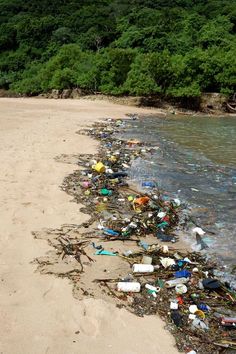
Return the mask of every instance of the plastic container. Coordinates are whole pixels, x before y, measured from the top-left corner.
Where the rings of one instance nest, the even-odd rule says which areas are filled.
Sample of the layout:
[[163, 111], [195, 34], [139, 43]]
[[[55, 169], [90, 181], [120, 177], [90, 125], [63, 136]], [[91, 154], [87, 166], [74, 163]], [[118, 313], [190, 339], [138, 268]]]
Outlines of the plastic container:
[[133, 251], [131, 250], [126, 250], [128, 251], [124, 251], [123, 254], [124, 256], [129, 257], [132, 253], [133, 255]]
[[102, 188], [100, 191], [100, 194], [103, 196], [111, 196], [112, 194], [112, 190], [110, 190], [106, 188]]
[[187, 289], [186, 285], [182, 284], [178, 284], [175, 286], [175, 290], [177, 294], [183, 294], [187, 293], [188, 289]]
[[149, 244], [143, 241], [140, 241], [139, 243], [139, 247], [140, 245], [143, 249], [148, 250], [149, 246]]
[[154, 266], [150, 264], [134, 264], [132, 268], [132, 271], [135, 273], [139, 273], [154, 272]]
[[171, 258], [167, 257], [161, 257], [160, 260], [161, 263], [164, 268], [167, 268], [171, 266], [175, 265], [175, 260]]
[[160, 288], [158, 287], [153, 286], [149, 284], [147, 284], [146, 283], [145, 288], [151, 291], [159, 292], [160, 290]]
[[199, 227], [196, 227], [192, 229], [192, 232], [195, 233], [200, 234], [198, 235], [203, 236], [205, 234], [205, 230], [204, 232], [203, 229]]
[[173, 301], [171, 301], [170, 305], [170, 309], [173, 310], [177, 310], [178, 308], [178, 303]]
[[209, 328], [204, 322], [197, 318], [195, 318], [192, 323], [192, 327], [191, 325], [192, 330], [196, 329], [205, 330], [209, 330]]
[[191, 277], [191, 272], [185, 269], [175, 272], [174, 276], [177, 278], [181, 278], [185, 277], [186, 278]]
[[93, 169], [99, 173], [104, 173], [106, 169], [103, 163], [101, 162], [99, 162], [92, 166]]
[[109, 161], [114, 162], [118, 161], [117, 160], [117, 157], [113, 155], [111, 157], [110, 155]]
[[94, 167], [92, 166], [96, 165], [97, 161], [93, 159], [92, 158], [89, 162], [89, 166]]
[[181, 201], [177, 198], [176, 199], [175, 197], [174, 202], [177, 207], [181, 205]]
[[227, 327], [231, 327], [235, 329], [236, 323], [236, 318], [234, 317], [225, 317], [221, 318], [221, 323], [222, 325]]
[[111, 229], [105, 228], [104, 227], [103, 232], [104, 234], [110, 236], [115, 236], [115, 237], [120, 235], [120, 233]]
[[91, 182], [89, 181], [83, 181], [82, 184], [83, 188], [89, 188], [91, 186]]
[[202, 303], [200, 304], [198, 304], [198, 309], [204, 312], [208, 312], [210, 310], [209, 306]]
[[137, 282], [118, 282], [117, 286], [117, 290], [121, 292], [140, 292], [141, 288], [141, 284]]
[[130, 202], [134, 200], [134, 196], [130, 195], [128, 197], [128, 201], [130, 201]]
[[189, 307], [189, 311], [193, 314], [197, 313], [195, 312], [199, 310], [198, 309], [197, 305], [190, 305]]
[[166, 254], [167, 253], [169, 252], [169, 249], [167, 245], [163, 245], [162, 250], [162, 252]]
[[161, 219], [164, 218], [166, 215], [166, 213], [164, 212], [160, 212], [156, 215]]
[[147, 204], [149, 202], [150, 198], [146, 196], [144, 196], [142, 197], [136, 198], [134, 201], [134, 203], [140, 205], [140, 206], [143, 205]]
[[205, 319], [205, 315], [204, 312], [198, 309], [194, 314], [200, 318], [203, 319]]
[[142, 263], [144, 264], [151, 265], [152, 263], [152, 257], [148, 256], [146, 256], [144, 255], [142, 259]]
[[149, 188], [155, 188], [156, 187], [156, 183], [155, 183], [151, 181], [145, 181], [143, 182], [142, 183], [142, 187]]
[[166, 282], [165, 284], [167, 288], [171, 288], [174, 287], [179, 284], [186, 284], [188, 282], [188, 278], [179, 278], [175, 279], [167, 281]]

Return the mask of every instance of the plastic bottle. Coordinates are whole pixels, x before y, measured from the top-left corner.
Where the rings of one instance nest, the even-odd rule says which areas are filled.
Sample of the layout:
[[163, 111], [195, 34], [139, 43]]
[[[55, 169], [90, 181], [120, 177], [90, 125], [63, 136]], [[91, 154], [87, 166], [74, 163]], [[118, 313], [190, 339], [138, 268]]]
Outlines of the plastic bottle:
[[145, 288], [151, 291], [159, 292], [160, 290], [160, 288], [158, 287], [153, 286], [149, 284], [147, 284], [146, 283]]
[[176, 286], [178, 284], [184, 284], [188, 282], [188, 278], [179, 278], [175, 279], [167, 281], [166, 282], [165, 284], [167, 288], [171, 288]]
[[133, 272], [135, 273], [139, 273], [154, 272], [154, 268], [155, 269], [153, 265], [149, 264], [134, 264], [132, 268]]
[[137, 282], [118, 282], [117, 286], [117, 290], [121, 292], [140, 292], [141, 288], [141, 284]]

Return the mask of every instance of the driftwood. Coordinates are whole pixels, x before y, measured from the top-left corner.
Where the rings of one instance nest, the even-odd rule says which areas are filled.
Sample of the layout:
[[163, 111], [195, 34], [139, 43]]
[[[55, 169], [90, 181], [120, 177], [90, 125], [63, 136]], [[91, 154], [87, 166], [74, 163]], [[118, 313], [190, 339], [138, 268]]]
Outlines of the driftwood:
[[236, 103], [226, 103], [227, 108], [229, 112], [234, 113], [236, 113]]
[[232, 96], [230, 101], [226, 103], [227, 110], [232, 113], [236, 113], [236, 93], [234, 93], [233, 96]]

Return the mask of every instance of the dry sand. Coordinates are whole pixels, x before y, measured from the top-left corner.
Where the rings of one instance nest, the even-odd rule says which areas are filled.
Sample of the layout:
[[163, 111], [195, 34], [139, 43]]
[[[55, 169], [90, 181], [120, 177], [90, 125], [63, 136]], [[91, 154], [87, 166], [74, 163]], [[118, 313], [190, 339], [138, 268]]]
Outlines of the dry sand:
[[45, 254], [50, 249], [46, 241], [34, 239], [31, 232], [46, 227], [56, 228], [65, 223], [81, 223], [89, 217], [81, 213], [77, 204], [70, 202], [70, 197], [58, 188], [64, 177], [74, 170], [74, 165], [58, 163], [54, 159], [57, 155], [64, 154], [93, 153], [96, 149], [96, 143], [87, 137], [74, 134], [77, 130], [101, 118], [112, 117], [123, 118], [125, 113], [139, 112], [144, 113], [149, 111], [105, 102], [81, 100], [10, 99], [1, 98], [0, 103], [0, 136], [1, 182], [0, 186], [1, 202], [0, 246], [1, 252], [1, 275], [0, 354], [89, 354], [110, 353], [137, 354], [142, 353], [171, 354], [178, 353], [174, 346], [174, 340], [164, 328], [164, 323], [156, 316], [139, 318], [124, 310], [120, 310], [112, 304], [100, 299], [90, 299], [76, 300], [72, 295], [71, 286], [68, 281], [35, 272], [36, 266], [31, 263], [35, 257]]

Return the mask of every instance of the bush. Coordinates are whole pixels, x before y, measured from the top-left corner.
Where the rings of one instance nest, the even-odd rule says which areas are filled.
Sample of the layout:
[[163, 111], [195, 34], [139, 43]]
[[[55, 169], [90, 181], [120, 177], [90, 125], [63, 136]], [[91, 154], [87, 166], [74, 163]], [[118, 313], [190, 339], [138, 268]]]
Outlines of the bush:
[[96, 2], [77, 0], [44, 0], [40, 2], [36, 0], [27, 1], [19, 0], [0, 0], [0, 88], [11, 88], [21, 93], [35, 94], [53, 89], [79, 87], [92, 92], [100, 92], [117, 95], [124, 94], [141, 95], [160, 94], [178, 98], [198, 97], [202, 91], [234, 93], [236, 90], [236, 2], [231, 0], [210, 0], [206, 1], [186, 0], [131, 0], [127, 2], [119, 0], [103, 0]]
[[124, 84], [124, 91], [131, 94], [138, 95], [146, 95], [153, 94], [161, 92], [161, 88], [157, 84], [153, 76], [151, 64], [150, 59], [150, 55], [141, 54], [136, 57], [135, 62], [131, 65], [131, 69], [128, 74], [126, 82]]

